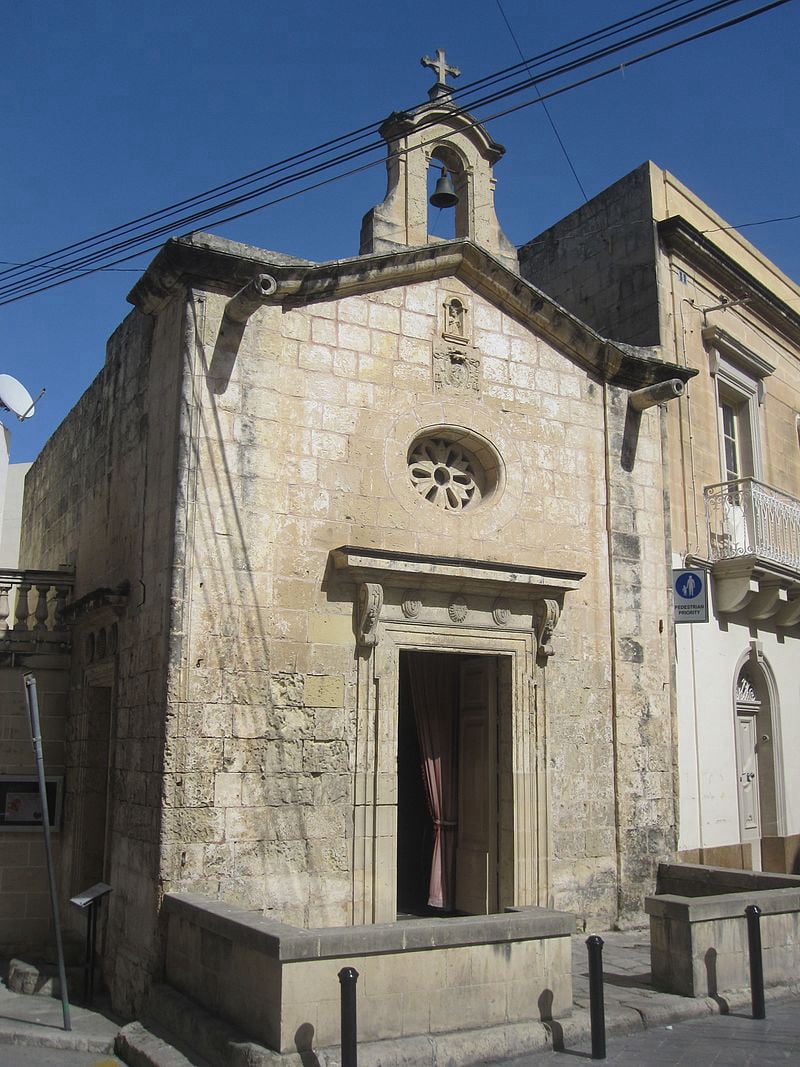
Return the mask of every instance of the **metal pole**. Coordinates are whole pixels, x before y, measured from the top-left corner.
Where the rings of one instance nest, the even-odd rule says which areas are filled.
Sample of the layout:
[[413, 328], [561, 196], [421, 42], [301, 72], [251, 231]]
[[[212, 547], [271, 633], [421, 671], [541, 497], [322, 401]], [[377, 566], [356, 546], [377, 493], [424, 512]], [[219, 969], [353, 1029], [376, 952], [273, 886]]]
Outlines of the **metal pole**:
[[602, 952], [604, 941], [599, 935], [591, 935], [586, 942], [589, 959], [589, 980], [592, 1059], [606, 1059], [606, 1052]]
[[90, 906], [90, 951], [88, 975], [88, 1006], [92, 1006], [94, 994], [95, 964], [97, 911], [100, 901], [95, 899]]
[[344, 967], [338, 974], [341, 987], [341, 1059], [342, 1067], [357, 1067], [357, 1024], [356, 1001], [356, 984], [359, 976], [357, 971], [351, 967]]
[[49, 808], [47, 797], [36, 683], [33, 674], [25, 674], [23, 678], [29, 714], [32, 740], [37, 770], [43, 821], [43, 828], [52, 916], [57, 952], [62, 1005], [63, 1025], [65, 1031], [71, 1031], [70, 1012], [58, 904], [58, 900], [51, 845]]
[[762, 950], [760, 924], [761, 909], [756, 905], [750, 905], [745, 908], [747, 922], [751, 988], [752, 1018], [757, 1019], [766, 1019], [765, 1007]]

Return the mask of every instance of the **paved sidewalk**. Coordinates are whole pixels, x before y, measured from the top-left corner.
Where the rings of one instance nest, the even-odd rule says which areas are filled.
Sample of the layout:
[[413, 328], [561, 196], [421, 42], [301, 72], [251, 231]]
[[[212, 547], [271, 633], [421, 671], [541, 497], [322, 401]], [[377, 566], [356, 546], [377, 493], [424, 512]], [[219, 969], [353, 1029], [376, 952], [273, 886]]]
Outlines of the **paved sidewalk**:
[[64, 1031], [61, 999], [43, 996], [21, 994], [10, 991], [4, 983], [0, 983], [0, 1065], [12, 1064], [16, 1061], [10, 1057], [9, 1046], [37, 1047], [61, 1050], [72, 1050], [93, 1054], [97, 1060], [112, 1053], [117, 1032], [122, 1024], [99, 1011], [70, 1004], [71, 1031]]
[[[702, 1063], [704, 1067], [740, 1064], [800, 1063], [800, 975], [795, 986], [767, 991], [767, 1021], [756, 1023], [750, 1017], [750, 996], [747, 990], [733, 997], [693, 999], [658, 992], [651, 986], [648, 930], [602, 933], [608, 1062], [632, 1065]], [[16, 1062], [8, 1057], [9, 1046], [72, 1050], [109, 1055], [122, 1022], [105, 1013], [72, 1005], [72, 1031], [63, 1031], [60, 999], [13, 993], [0, 983], [0, 1067]], [[514, 1054], [495, 1055], [484, 1060], [539, 1067], [565, 1065], [589, 1056], [588, 959], [584, 934], [573, 938], [574, 1008], [570, 1017], [543, 1025], [539, 1022], [507, 1028], [516, 1031]], [[409, 1038], [361, 1047], [359, 1057], [367, 1067], [372, 1062], [407, 1064], [429, 1062], [431, 1038]], [[442, 1042], [441, 1052], [455, 1063], [474, 1062], [476, 1032], [469, 1032]]]
[[[800, 1063], [800, 999], [768, 1003], [766, 1019], [758, 1021], [743, 1013], [734, 1013], [661, 1026], [631, 1035], [620, 1035], [609, 1038], [606, 1044], [607, 1058], [603, 1062], [615, 1067], [682, 1067], [687, 1064], [708, 1067], [783, 1067]], [[543, 1052], [507, 1061], [508, 1067], [569, 1067], [591, 1059], [591, 1044], [583, 1041], [559, 1052]]]

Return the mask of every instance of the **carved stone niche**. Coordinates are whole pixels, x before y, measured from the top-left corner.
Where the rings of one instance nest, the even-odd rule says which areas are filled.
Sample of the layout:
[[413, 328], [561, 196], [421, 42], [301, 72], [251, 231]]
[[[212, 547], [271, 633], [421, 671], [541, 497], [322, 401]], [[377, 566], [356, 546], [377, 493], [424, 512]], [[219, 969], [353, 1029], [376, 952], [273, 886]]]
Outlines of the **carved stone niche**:
[[499, 636], [510, 631], [533, 632], [538, 661], [543, 665], [553, 653], [552, 637], [559, 620], [565, 594], [576, 588], [584, 573], [440, 556], [429, 556], [345, 546], [332, 552], [333, 565], [340, 574], [347, 574], [355, 584], [357, 643], [367, 650], [379, 644], [383, 627], [389, 625], [454, 628], [481, 632], [496, 631]]

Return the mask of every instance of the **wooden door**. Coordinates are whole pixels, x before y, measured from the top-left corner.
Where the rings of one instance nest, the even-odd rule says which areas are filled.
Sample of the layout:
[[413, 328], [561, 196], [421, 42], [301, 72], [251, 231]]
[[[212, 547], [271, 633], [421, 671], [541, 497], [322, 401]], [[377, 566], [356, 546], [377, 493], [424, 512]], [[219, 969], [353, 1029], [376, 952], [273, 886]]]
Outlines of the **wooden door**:
[[757, 747], [757, 715], [738, 713], [736, 717], [737, 737], [737, 765], [741, 839], [745, 843], [751, 843], [753, 854], [753, 867], [760, 867], [760, 810]]
[[497, 672], [495, 658], [486, 656], [462, 657], [460, 664], [460, 695], [458, 748], [459, 802], [455, 892], [456, 910], [470, 914], [489, 914], [497, 908], [497, 749], [496, 736]]

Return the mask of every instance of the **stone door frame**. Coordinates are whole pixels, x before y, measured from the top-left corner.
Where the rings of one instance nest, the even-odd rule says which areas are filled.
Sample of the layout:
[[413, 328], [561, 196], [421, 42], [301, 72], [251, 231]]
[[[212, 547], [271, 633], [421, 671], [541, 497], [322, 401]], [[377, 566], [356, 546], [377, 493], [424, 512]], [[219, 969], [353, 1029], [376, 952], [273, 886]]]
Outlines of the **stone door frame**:
[[346, 547], [333, 552], [333, 564], [340, 575], [355, 581], [354, 602], [357, 651], [356, 737], [354, 778], [353, 923], [357, 925], [396, 921], [396, 887], [397, 753], [400, 653], [410, 650], [493, 656], [505, 663], [510, 691], [506, 703], [511, 719], [507, 733], [510, 744], [513, 870], [510, 876], [514, 906], [547, 906], [549, 892], [545, 709], [537, 706], [538, 680], [553, 649], [550, 641], [559, 617], [565, 592], [576, 588], [582, 574], [440, 557], [427, 557]]
[[396, 841], [397, 796], [397, 743], [400, 655], [403, 651], [447, 652], [468, 655], [490, 655], [510, 661], [511, 689], [511, 758], [513, 818], [513, 892], [515, 905], [547, 904], [546, 792], [543, 719], [536, 717], [535, 648], [532, 634], [519, 633], [500, 636], [494, 631], [476, 627], [469, 632], [445, 626], [386, 623], [377, 646], [359, 657], [358, 679], [353, 902], [355, 924], [396, 921], [397, 852]]

